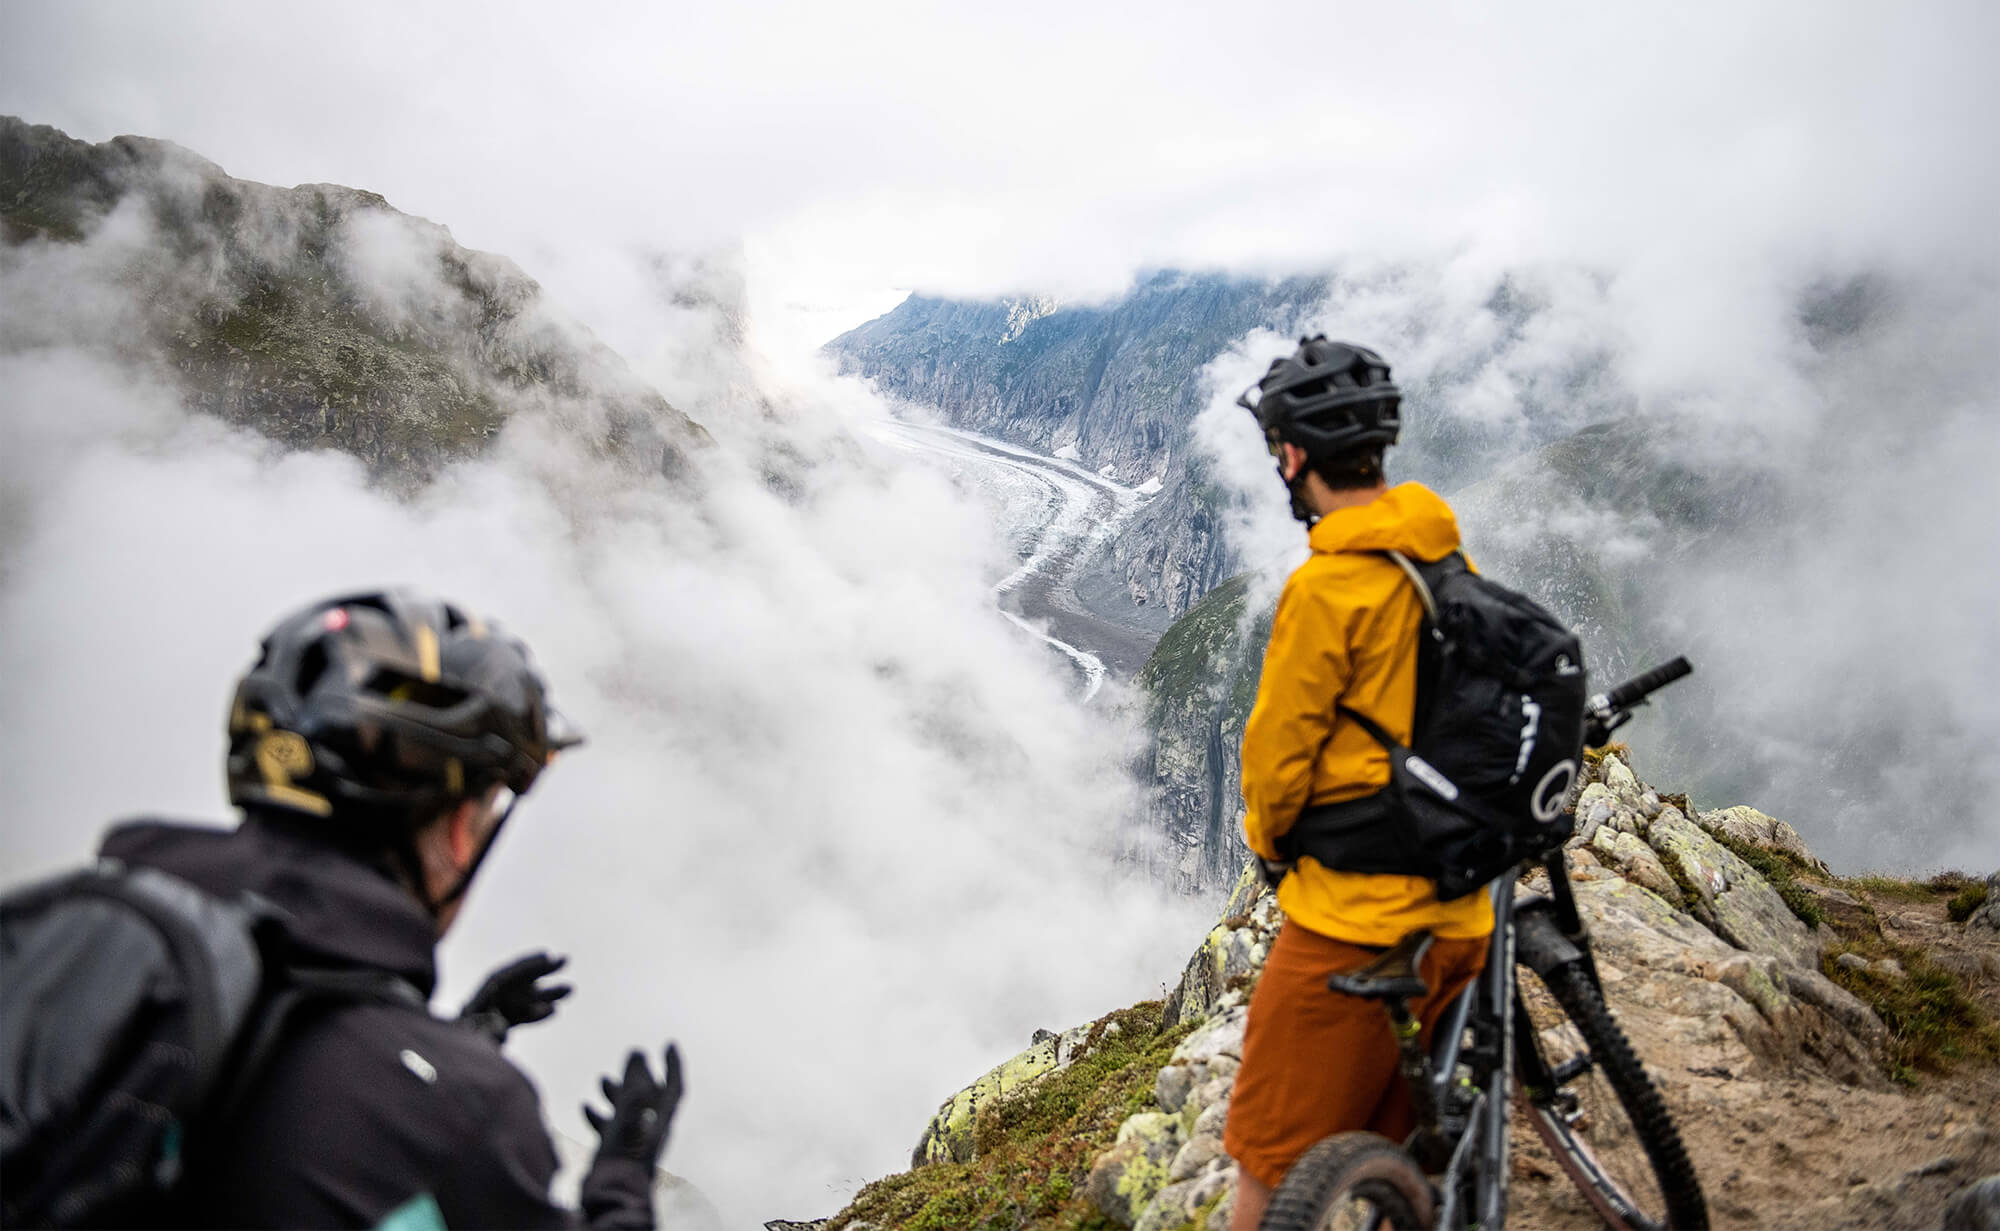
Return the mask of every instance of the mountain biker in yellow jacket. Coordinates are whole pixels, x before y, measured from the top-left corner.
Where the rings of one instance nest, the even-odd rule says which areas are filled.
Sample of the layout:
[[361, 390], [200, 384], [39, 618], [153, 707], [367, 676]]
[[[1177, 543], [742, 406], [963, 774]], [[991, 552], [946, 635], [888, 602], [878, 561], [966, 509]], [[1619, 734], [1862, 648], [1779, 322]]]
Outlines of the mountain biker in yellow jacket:
[[[1313, 552], [1283, 589], [1242, 751], [1246, 842], [1266, 861], [1279, 859], [1278, 841], [1305, 808], [1374, 794], [1390, 781], [1388, 754], [1358, 723], [1336, 713], [1336, 704], [1367, 714], [1401, 742], [1409, 743], [1417, 688], [1417, 648], [1422, 609], [1414, 587], [1385, 550], [1430, 562], [1460, 548], [1457, 522], [1443, 499], [1417, 483], [1387, 487], [1381, 458], [1400, 430], [1400, 395], [1376, 353], [1319, 336], [1279, 361], [1241, 402], [1256, 412]], [[1399, 1140], [1414, 1126], [1387, 1018], [1376, 1005], [1329, 992], [1326, 976], [1362, 966], [1411, 931], [1427, 927], [1436, 937], [1421, 971], [1431, 992], [1411, 1007], [1428, 1028], [1482, 966], [1494, 918], [1483, 892], [1440, 903], [1434, 882], [1421, 877], [1340, 871], [1302, 856], [1278, 885], [1278, 901], [1287, 916], [1249, 1005], [1244, 1049], [1225, 1133], [1225, 1147], [1240, 1166], [1232, 1229], [1254, 1230], [1285, 1171], [1316, 1141], [1335, 1132], [1368, 1129]]]

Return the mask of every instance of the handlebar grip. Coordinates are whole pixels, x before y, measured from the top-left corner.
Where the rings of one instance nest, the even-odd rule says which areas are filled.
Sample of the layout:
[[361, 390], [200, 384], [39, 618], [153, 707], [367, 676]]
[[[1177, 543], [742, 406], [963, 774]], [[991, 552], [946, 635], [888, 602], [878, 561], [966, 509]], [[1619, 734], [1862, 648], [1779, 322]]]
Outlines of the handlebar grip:
[[1607, 694], [1607, 701], [1613, 710], [1622, 709], [1635, 703], [1662, 687], [1692, 673], [1693, 667], [1685, 656], [1680, 656], [1616, 687]]

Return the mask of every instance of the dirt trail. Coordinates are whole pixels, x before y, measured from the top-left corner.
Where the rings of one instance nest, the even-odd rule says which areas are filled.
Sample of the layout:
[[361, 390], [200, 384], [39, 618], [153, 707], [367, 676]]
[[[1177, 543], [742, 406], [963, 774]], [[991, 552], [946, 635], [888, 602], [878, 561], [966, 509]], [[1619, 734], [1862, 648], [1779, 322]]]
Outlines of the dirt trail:
[[[1800, 1070], [1734, 1072], [1647, 1055], [1646, 1059], [1665, 1095], [1702, 1180], [1714, 1227], [1793, 1231], [1876, 1228], [1933, 1231], [1950, 1196], [1970, 1181], [2000, 1172], [2000, 1066], [1963, 1064], [1949, 1074], [1922, 1073], [1914, 1090], [1886, 1083], [1869, 1089]], [[2000, 939], [1948, 922], [1942, 902], [1913, 902], [1862, 892], [1879, 917], [1885, 938], [1925, 949], [1938, 961], [1967, 972], [1975, 996], [1991, 1011], [2000, 1012]], [[1582, 1228], [1601, 1225], [1529, 1133], [1517, 1133], [1511, 1227]]]

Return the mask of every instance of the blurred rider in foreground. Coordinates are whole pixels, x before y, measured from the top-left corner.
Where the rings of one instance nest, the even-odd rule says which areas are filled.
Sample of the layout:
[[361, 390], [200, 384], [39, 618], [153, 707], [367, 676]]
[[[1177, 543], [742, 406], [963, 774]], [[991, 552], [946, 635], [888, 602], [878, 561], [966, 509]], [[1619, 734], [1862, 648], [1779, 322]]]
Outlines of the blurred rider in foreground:
[[497, 1048], [508, 1026], [545, 1017], [567, 989], [537, 984], [561, 962], [536, 955], [497, 972], [455, 1021], [432, 1016], [426, 1005], [436, 983], [435, 946], [455, 922], [472, 881], [515, 805], [561, 748], [578, 743], [551, 706], [524, 644], [454, 605], [415, 591], [392, 591], [317, 602], [279, 623], [237, 689], [229, 719], [228, 790], [244, 821], [232, 832], [155, 822], [128, 823], [110, 832], [101, 854], [135, 867], [154, 867], [222, 897], [252, 892], [279, 908], [287, 951], [299, 964], [391, 977], [411, 994], [325, 1004], [291, 1018], [237, 1107], [197, 1154], [175, 1194], [181, 1222], [194, 1226], [653, 1227], [652, 1181], [682, 1089], [678, 1053], [668, 1046], [660, 1079], [636, 1050], [617, 1080], [605, 1079], [608, 1113], [585, 1110], [601, 1142], [581, 1189], [581, 1213], [553, 1205], [548, 1188], [558, 1165], [533, 1086]]

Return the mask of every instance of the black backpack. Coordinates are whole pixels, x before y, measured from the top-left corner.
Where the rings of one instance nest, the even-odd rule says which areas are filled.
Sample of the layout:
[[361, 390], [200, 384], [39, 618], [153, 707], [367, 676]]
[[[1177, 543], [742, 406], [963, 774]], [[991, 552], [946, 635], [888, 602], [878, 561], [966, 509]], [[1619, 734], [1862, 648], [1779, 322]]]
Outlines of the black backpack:
[[1344, 706], [1337, 707], [1389, 750], [1392, 772], [1391, 784], [1367, 798], [1305, 809], [1279, 845], [1287, 860], [1308, 854], [1326, 866], [1347, 871], [1417, 875], [1436, 880], [1441, 901], [1464, 897], [1520, 861], [1559, 846], [1574, 829], [1566, 803], [1580, 767], [1587, 683], [1578, 638], [1537, 603], [1470, 570], [1459, 552], [1427, 564], [1387, 551], [1417, 587], [1425, 612], [1420, 636], [1419, 679], [1411, 748], [1399, 744], [1376, 719]]
[[92, 868], [21, 889], [0, 900], [0, 1223], [10, 1226], [133, 1225], [158, 1221], [206, 1127], [231, 1112], [296, 1011], [313, 1002], [375, 999], [424, 1005], [421, 992], [384, 971], [303, 969], [285, 960], [281, 913], [252, 895], [225, 900], [166, 873], [105, 859]]

